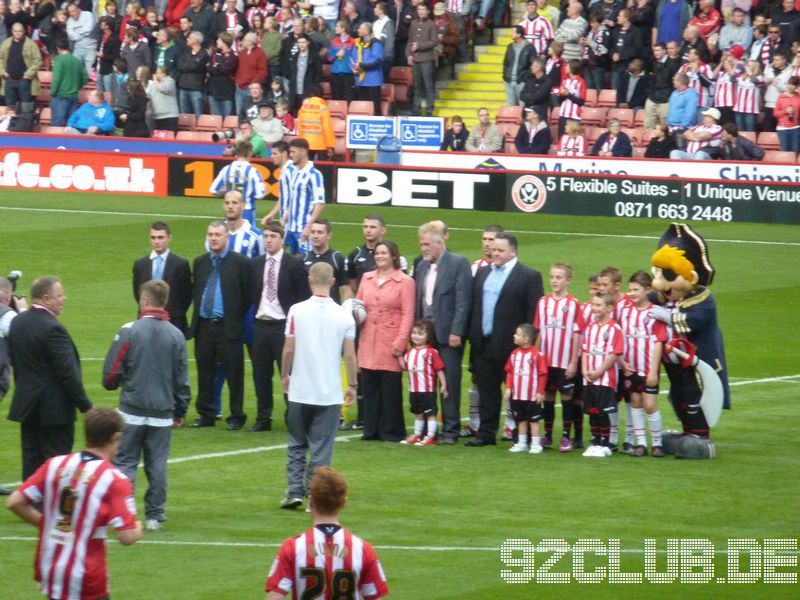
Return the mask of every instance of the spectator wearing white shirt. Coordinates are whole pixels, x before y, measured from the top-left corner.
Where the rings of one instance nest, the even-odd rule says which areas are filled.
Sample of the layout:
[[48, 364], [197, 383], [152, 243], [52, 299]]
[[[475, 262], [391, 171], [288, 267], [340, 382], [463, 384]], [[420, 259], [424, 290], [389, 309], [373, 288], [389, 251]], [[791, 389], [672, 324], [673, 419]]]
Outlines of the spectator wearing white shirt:
[[97, 54], [97, 41], [93, 35], [96, 23], [95, 18], [90, 11], [82, 11], [77, 4], [69, 4], [67, 10], [69, 16], [66, 27], [69, 40], [73, 55], [81, 60], [84, 64], [88, 73], [90, 73], [95, 69], [95, 65]]

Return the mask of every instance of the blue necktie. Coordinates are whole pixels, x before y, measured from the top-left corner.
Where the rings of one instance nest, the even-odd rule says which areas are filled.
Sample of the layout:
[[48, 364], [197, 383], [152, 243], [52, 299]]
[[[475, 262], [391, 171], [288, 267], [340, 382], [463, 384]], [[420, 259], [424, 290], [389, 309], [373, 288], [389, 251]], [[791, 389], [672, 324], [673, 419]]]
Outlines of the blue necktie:
[[153, 280], [159, 280], [163, 279], [164, 261], [164, 257], [158, 254], [155, 258], [155, 266], [153, 274]]
[[215, 256], [212, 259], [212, 271], [208, 278], [204, 296], [202, 300], [202, 313], [206, 315], [213, 316], [215, 300], [216, 290], [219, 278], [219, 257]]

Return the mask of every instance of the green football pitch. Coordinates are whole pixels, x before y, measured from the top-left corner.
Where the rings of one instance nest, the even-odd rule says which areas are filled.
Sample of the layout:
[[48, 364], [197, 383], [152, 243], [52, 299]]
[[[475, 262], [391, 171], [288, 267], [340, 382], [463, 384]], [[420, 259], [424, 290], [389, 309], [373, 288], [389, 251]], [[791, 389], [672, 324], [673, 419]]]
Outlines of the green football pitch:
[[[550, 450], [539, 456], [509, 454], [506, 443], [494, 448], [436, 447], [424, 448], [360, 441], [353, 431], [341, 433], [333, 463], [348, 479], [351, 491], [342, 522], [377, 548], [394, 598], [433, 599], [568, 597], [700, 596], [705, 597], [797, 597], [797, 552], [774, 552], [775, 540], [796, 540], [800, 531], [797, 447], [800, 388], [797, 315], [800, 290], [800, 228], [776, 225], [697, 223], [695, 228], [707, 238], [717, 275], [713, 288], [726, 341], [733, 405], [713, 433], [719, 455], [713, 461], [635, 459], [622, 455], [598, 462]], [[285, 432], [280, 417], [273, 432], [181, 429], [174, 433], [165, 529], [128, 548], [109, 541], [112, 598], [221, 599], [262, 598], [266, 575], [280, 542], [310, 526], [309, 514], [277, 509], [285, 487]], [[149, 251], [148, 226], [155, 219], [167, 220], [173, 228], [173, 251], [190, 258], [201, 254], [206, 223], [221, 212], [220, 200], [4, 191], [0, 192], [0, 272], [23, 270], [23, 291], [37, 275], [56, 274], [63, 278], [67, 300], [62, 318], [80, 350], [86, 388], [94, 403], [114, 406], [118, 396], [100, 387], [102, 360], [118, 327], [137, 315], [131, 288], [131, 262]], [[472, 259], [480, 255], [480, 229], [496, 222], [519, 235], [521, 260], [546, 274], [550, 263], [565, 260], [576, 268], [571, 293], [584, 300], [587, 276], [608, 264], [618, 265], [625, 275], [646, 268], [667, 221], [381, 208], [393, 238], [409, 261], [417, 254], [416, 227], [423, 221], [441, 217], [451, 226], [449, 248]], [[31, 576], [36, 533], [5, 510], [0, 516], [0, 597], [16, 599], [40, 598]], [[346, 253], [361, 241], [360, 222], [370, 207], [329, 206], [324, 214], [334, 222], [333, 246]], [[0, 483], [15, 484], [20, 474], [18, 425], [4, 420], [0, 425]], [[614, 583], [617, 571], [639, 574], [649, 573], [641, 584]], [[252, 417], [256, 407], [248, 366], [245, 407]], [[599, 584], [579, 583], [582, 556]], [[528, 540], [508, 557], [499, 550], [508, 539]], [[678, 425], [664, 395], [661, 409], [668, 429]], [[731, 584], [735, 569], [751, 574], [752, 584]], [[655, 540], [655, 561], [644, 559], [645, 540]], [[548, 552], [544, 539], [562, 540], [563, 552]], [[580, 552], [588, 539], [598, 540], [599, 552]], [[145, 480], [140, 471], [137, 497], [140, 514]], [[764, 584], [777, 578], [794, 578], [795, 584]], [[754, 540], [740, 543], [752, 552], [734, 551], [737, 539]], [[620, 567], [615, 568], [615, 540], [619, 540]], [[544, 583], [556, 574], [570, 583]], [[689, 585], [692, 576], [708, 583]], [[514, 573], [520, 584], [505, 583]]]

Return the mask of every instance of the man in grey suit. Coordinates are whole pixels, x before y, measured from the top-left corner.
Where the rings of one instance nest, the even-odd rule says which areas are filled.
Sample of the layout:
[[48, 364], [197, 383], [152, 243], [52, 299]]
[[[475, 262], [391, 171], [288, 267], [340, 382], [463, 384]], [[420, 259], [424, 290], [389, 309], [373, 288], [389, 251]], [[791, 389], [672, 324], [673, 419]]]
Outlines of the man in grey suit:
[[428, 318], [434, 323], [435, 345], [444, 363], [447, 381], [448, 397], [442, 399], [443, 431], [443, 444], [453, 445], [459, 436], [462, 365], [464, 341], [468, 331], [471, 298], [472, 278], [469, 262], [463, 257], [448, 251], [445, 245], [444, 233], [440, 222], [430, 222], [419, 227], [419, 241], [422, 257], [415, 269], [416, 295], [415, 313], [417, 318]]

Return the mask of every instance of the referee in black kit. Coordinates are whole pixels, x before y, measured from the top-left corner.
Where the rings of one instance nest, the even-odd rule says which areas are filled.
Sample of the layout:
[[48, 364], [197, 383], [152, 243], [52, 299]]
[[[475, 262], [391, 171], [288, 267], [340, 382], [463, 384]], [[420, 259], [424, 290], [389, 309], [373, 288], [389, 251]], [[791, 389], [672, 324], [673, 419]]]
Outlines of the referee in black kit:
[[330, 243], [332, 235], [332, 227], [329, 220], [321, 219], [311, 224], [309, 238], [312, 246], [311, 250], [304, 253], [302, 260], [307, 272], [314, 264], [322, 262], [332, 266], [335, 283], [330, 292], [331, 299], [340, 304], [344, 300], [353, 296], [349, 283], [347, 258], [340, 252], [331, 248]]

